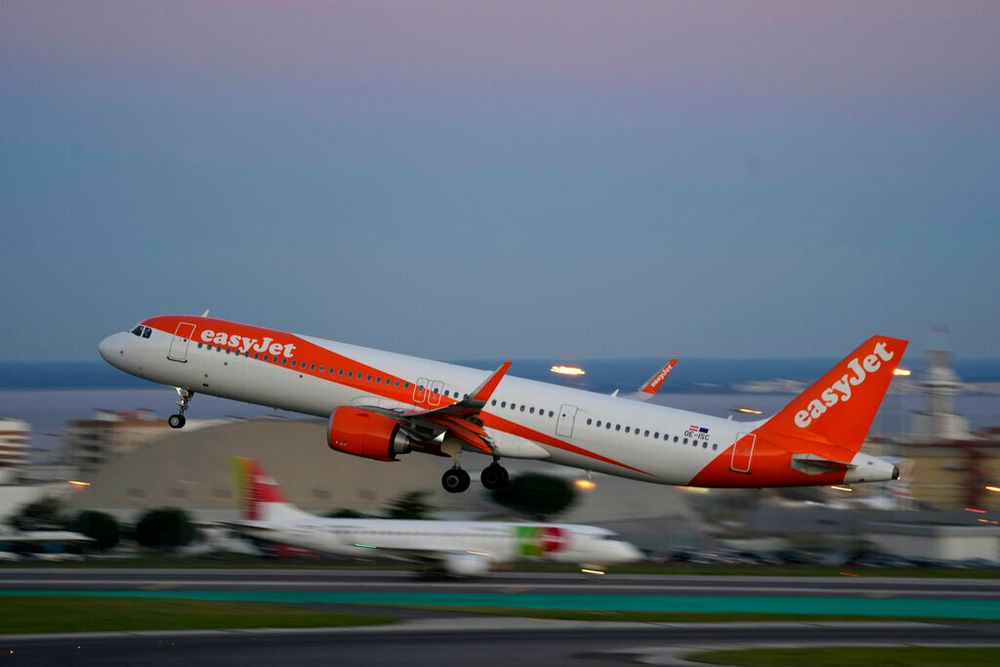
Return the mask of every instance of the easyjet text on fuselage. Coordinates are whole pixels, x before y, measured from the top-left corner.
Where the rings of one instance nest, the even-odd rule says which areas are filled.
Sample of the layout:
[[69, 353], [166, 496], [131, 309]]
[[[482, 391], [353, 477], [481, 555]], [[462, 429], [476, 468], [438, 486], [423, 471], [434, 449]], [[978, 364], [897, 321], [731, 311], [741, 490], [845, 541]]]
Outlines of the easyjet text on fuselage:
[[274, 355], [281, 355], [288, 358], [292, 357], [295, 344], [275, 342], [272, 337], [265, 337], [261, 339], [215, 331], [210, 329], [204, 329], [200, 336], [201, 342], [226, 347], [231, 347], [242, 353], [246, 353], [250, 351]]

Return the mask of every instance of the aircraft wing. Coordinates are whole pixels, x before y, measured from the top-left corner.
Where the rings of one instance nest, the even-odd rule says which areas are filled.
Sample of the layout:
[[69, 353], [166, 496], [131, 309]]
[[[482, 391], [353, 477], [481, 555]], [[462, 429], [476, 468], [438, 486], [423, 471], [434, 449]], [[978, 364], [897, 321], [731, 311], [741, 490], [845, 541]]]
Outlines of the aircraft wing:
[[486, 454], [493, 454], [493, 444], [492, 439], [483, 428], [483, 423], [479, 415], [509, 369], [512, 362], [506, 361], [480, 385], [463, 399], [448, 405], [428, 410], [400, 410], [375, 406], [358, 406], [368, 410], [385, 415], [397, 420], [403, 429], [416, 440], [432, 440], [440, 437], [447, 431], [467, 445]]
[[[624, 395], [621, 397], [631, 400], [644, 401], [648, 400], [657, 393], [673, 369], [677, 362], [677, 358], [672, 358], [644, 383], [640, 386], [636, 392]], [[616, 389], [612, 396], [617, 396], [618, 392]]]

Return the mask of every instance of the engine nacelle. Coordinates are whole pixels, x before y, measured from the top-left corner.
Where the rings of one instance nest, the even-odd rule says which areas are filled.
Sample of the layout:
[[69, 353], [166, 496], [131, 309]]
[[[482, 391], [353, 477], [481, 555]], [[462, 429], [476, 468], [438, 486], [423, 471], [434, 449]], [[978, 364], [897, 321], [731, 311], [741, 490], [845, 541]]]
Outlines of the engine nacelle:
[[400, 433], [399, 423], [387, 416], [359, 408], [343, 406], [336, 409], [329, 418], [327, 440], [331, 449], [357, 456], [382, 461], [395, 461], [396, 455], [407, 453], [411, 450], [411, 440], [404, 434]]
[[446, 555], [442, 563], [445, 570], [450, 574], [460, 576], [472, 576], [485, 573], [491, 569], [492, 563], [491, 559], [485, 554], [459, 553], [452, 553]]

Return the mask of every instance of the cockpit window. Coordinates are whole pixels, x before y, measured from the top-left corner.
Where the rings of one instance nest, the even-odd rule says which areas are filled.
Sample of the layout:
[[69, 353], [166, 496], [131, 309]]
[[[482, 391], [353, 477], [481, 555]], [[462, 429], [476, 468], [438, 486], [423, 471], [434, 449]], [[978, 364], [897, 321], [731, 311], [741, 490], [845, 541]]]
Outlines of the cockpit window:
[[619, 535], [612, 533], [603, 535], [603, 539], [609, 541], [623, 541]]
[[131, 332], [134, 335], [139, 336], [141, 335], [143, 330], [143, 325], [139, 325], [134, 328]]
[[142, 333], [142, 337], [147, 339], [150, 338], [151, 334], [151, 328], [149, 327], [145, 327]]

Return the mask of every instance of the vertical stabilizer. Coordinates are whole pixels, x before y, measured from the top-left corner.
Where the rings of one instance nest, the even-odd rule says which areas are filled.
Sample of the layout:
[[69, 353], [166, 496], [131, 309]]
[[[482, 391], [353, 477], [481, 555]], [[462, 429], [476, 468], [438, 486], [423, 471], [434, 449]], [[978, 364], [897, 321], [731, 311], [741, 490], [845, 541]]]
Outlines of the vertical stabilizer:
[[289, 503], [275, 480], [268, 475], [256, 460], [250, 458], [233, 456], [236, 491], [242, 517], [246, 520], [269, 522], [281, 521], [312, 516]]
[[807, 440], [838, 449], [840, 454], [859, 452], [908, 344], [906, 340], [877, 335], [868, 339], [821, 378], [760, 427], [759, 432], [774, 436], [773, 440], [777, 443]]

